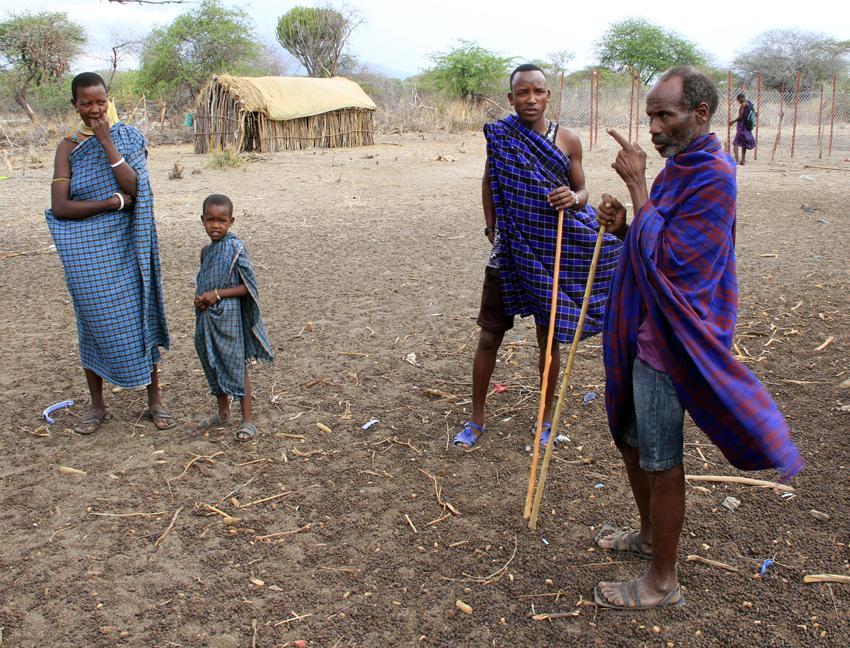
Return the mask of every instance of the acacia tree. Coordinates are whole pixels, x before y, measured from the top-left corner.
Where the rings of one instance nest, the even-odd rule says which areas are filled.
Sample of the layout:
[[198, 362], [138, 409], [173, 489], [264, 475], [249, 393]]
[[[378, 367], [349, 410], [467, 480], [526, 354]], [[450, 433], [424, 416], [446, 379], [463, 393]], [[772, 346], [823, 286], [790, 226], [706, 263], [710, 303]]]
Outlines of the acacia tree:
[[435, 65], [424, 75], [439, 88], [451, 95], [467, 100], [478, 101], [487, 95], [498, 91], [504, 82], [513, 59], [509, 57], [503, 57], [480, 46], [474, 41], [460, 40], [460, 46], [447, 53], [435, 53], [430, 56]]
[[701, 65], [706, 63], [707, 57], [696, 45], [674, 32], [661, 27], [641, 18], [628, 18], [612, 24], [596, 44], [596, 51], [599, 65], [617, 72], [623, 72], [633, 67], [639, 69], [644, 83], [648, 83], [658, 74], [671, 66], [680, 65]]
[[357, 13], [350, 9], [336, 9], [330, 6], [318, 7], [310, 7], [296, 6], [279, 18], [276, 30], [277, 39], [281, 46], [299, 61], [311, 77], [331, 77], [337, 75], [345, 46], [351, 34], [363, 21]]
[[216, 0], [204, 0], [196, 9], [178, 16], [168, 27], [153, 30], [142, 47], [140, 83], [146, 91], [161, 95], [172, 95], [181, 91], [196, 96], [207, 79], [214, 74], [253, 71], [262, 54], [250, 17], [243, 10], [225, 8]]
[[777, 89], [795, 79], [797, 72], [801, 72], [801, 83], [803, 87], [810, 87], [819, 82], [831, 79], [834, 74], [843, 75], [847, 71], [850, 52], [850, 41], [840, 42], [821, 34], [793, 29], [778, 29], [767, 31], [756, 37], [751, 43], [749, 49], [735, 58], [734, 65], [737, 72], [746, 79], [751, 79], [758, 73], [762, 73], [764, 84], [768, 87]]
[[60, 79], [67, 73], [71, 61], [81, 53], [86, 37], [83, 27], [69, 20], [64, 12], [41, 12], [14, 15], [0, 23], [0, 69], [4, 80], [14, 100], [35, 124], [37, 118], [28, 101], [28, 92], [35, 88]]

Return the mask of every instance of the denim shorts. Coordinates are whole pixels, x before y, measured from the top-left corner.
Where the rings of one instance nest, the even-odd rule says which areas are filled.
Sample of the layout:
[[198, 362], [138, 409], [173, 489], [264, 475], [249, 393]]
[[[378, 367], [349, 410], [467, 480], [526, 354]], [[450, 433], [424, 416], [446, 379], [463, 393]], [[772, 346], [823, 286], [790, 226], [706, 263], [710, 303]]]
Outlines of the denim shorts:
[[683, 463], [684, 425], [684, 412], [668, 374], [657, 370], [636, 357], [633, 366], [634, 417], [632, 426], [625, 433], [622, 440], [625, 444], [638, 449], [640, 467], [646, 471], [655, 472], [667, 470]]

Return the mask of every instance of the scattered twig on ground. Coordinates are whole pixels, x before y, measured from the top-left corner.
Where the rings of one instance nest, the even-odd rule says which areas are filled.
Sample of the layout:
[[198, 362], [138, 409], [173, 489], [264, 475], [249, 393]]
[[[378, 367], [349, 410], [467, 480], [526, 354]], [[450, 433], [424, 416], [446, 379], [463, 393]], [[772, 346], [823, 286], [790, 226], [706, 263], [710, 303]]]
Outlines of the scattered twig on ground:
[[464, 574], [465, 578], [456, 578], [442, 577], [443, 580], [454, 581], [471, 582], [483, 584], [490, 584], [499, 580], [507, 573], [507, 569], [514, 559], [516, 555], [518, 546], [517, 541], [517, 537], [515, 534], [514, 541], [514, 548], [511, 556], [503, 566], [488, 576], [480, 577], [471, 576]]
[[531, 615], [531, 618], [536, 621], [541, 621], [554, 620], [564, 618], [574, 618], [580, 616], [580, 611], [579, 609], [569, 612], [541, 613]]
[[685, 475], [686, 481], [697, 481], [723, 483], [730, 483], [741, 484], [764, 488], [771, 488], [788, 492], [792, 492], [796, 489], [788, 485], [770, 481], [737, 476], [705, 475]]
[[308, 613], [303, 615], [299, 615], [293, 611], [291, 613], [293, 616], [287, 619], [278, 622], [273, 624], [273, 627], [277, 627], [281, 625], [287, 624], [291, 622], [296, 621], [313, 616], [311, 613]]
[[693, 554], [687, 556], [687, 561], [694, 562], [732, 572], [738, 572], [739, 570], [737, 567], [721, 562], [705, 558]]
[[814, 351], [818, 352], [823, 350], [827, 348], [831, 344], [836, 340], [835, 336], [830, 335], [823, 343], [814, 349]]
[[106, 512], [90, 512], [91, 515], [105, 517], [129, 518], [130, 517], [156, 517], [167, 514], [169, 511], [162, 511], [158, 512], [153, 512], [149, 513], [145, 512], [116, 513]]
[[297, 529], [255, 536], [255, 540], [262, 542], [272, 539], [294, 535], [306, 531], [313, 525], [309, 523], [304, 526]]
[[179, 513], [182, 511], [182, 507], [178, 507], [175, 511], [167, 527], [154, 543], [154, 547], [158, 547], [172, 529], [174, 525]]
[[416, 526], [414, 524], [410, 518], [408, 514], [405, 513], [404, 518], [415, 534], [418, 533]]
[[309, 486], [293, 490], [287, 491], [271, 496], [248, 502], [240, 505], [239, 508], [243, 508], [276, 500], [287, 496], [296, 493], [311, 489], [318, 488], [319, 484], [314, 484]]
[[454, 515], [460, 515], [459, 511], [449, 502], [444, 500], [442, 497], [442, 490], [439, 486], [437, 477], [426, 471], [420, 468], [418, 470], [432, 480], [436, 499], [438, 503], [444, 510], [448, 509]]
[[803, 577], [803, 582], [807, 584], [816, 583], [833, 583], [850, 584], [850, 576], [846, 575], [832, 574], [810, 574]]
[[219, 500], [219, 503], [222, 503], [229, 498], [237, 494], [241, 489], [250, 484], [256, 479], [256, 476], [252, 477], [246, 482], [237, 487]]
[[168, 483], [179, 480], [184, 476], [185, 476], [191, 466], [197, 462], [201, 462], [214, 464], [214, 458], [224, 453], [223, 451], [219, 451], [213, 454], [205, 456], [203, 455], [193, 455], [193, 458], [185, 465], [183, 470], [180, 475], [172, 479], [168, 480]]

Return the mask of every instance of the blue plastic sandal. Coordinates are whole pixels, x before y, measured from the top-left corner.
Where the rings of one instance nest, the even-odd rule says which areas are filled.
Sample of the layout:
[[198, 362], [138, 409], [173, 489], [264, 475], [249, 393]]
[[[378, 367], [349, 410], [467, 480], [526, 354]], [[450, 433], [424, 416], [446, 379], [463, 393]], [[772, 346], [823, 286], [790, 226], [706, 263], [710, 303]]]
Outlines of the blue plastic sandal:
[[[455, 436], [452, 443], [454, 447], [464, 450], [472, 449], [485, 430], [484, 426], [477, 425], [471, 422], [467, 422], [464, 426], [463, 430]], [[477, 434], [472, 431], [477, 429]]]
[[[540, 442], [540, 447], [545, 449], [548, 443], [552, 427], [551, 423], [543, 423], [542, 428]], [[536, 425], [532, 432], [532, 436], [536, 436]], [[558, 446], [558, 441], [556, 436], [555, 443], [555, 448], [559, 447]]]

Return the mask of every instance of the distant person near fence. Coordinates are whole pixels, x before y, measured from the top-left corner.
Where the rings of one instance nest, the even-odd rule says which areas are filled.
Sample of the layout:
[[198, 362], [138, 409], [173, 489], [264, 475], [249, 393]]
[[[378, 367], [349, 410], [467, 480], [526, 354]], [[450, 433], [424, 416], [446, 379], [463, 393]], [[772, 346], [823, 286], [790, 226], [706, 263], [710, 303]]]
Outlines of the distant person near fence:
[[752, 102], [747, 100], [744, 93], [737, 94], [737, 100], [739, 104], [738, 118], [729, 121], [730, 125], [737, 124], [736, 129], [736, 133], [733, 142], [735, 163], [743, 167], [746, 162], [746, 151], [755, 149], [756, 143], [753, 131], [755, 127], [755, 121], [756, 117], [754, 108]]

